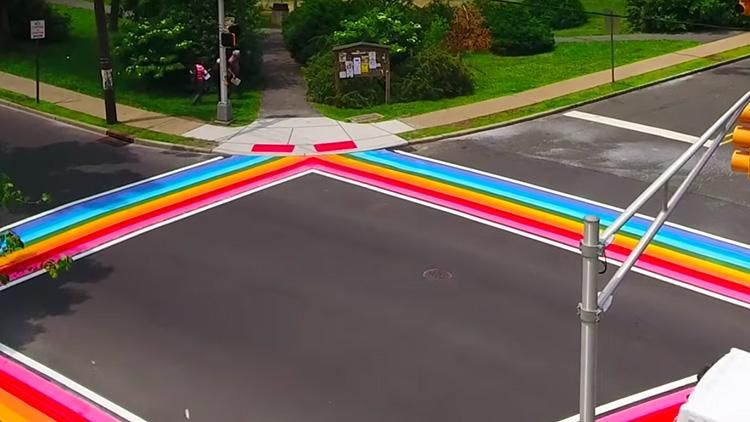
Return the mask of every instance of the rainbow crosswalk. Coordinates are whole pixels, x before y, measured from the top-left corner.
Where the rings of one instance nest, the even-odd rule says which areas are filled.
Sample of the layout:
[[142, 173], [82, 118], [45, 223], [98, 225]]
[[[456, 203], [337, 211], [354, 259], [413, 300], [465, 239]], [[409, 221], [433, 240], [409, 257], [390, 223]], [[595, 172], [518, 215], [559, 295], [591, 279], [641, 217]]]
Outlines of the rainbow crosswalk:
[[[239, 156], [216, 159], [67, 205], [9, 227], [24, 241], [27, 248], [0, 258], [0, 272], [11, 275], [12, 283], [21, 282], [36, 274], [45, 262], [64, 256], [80, 257], [159, 226], [310, 172], [316, 172], [489, 223], [541, 241], [569, 249], [576, 248], [581, 237], [583, 217], [588, 214], [599, 215], [604, 226], [611, 224], [619, 213], [616, 209], [528, 184], [406, 154], [387, 151], [371, 151], [351, 154], [308, 157]], [[745, 306], [750, 307], [750, 246], [673, 225], [665, 225], [637, 263], [639, 270], [658, 278]], [[623, 227], [607, 250], [608, 259], [622, 261], [648, 227], [649, 219], [636, 217]], [[23, 401], [25, 397], [3, 395], [6, 391], [0, 382], [0, 404], [13, 403], [13, 397]], [[0, 405], [0, 420], [11, 420], [3, 417], [3, 409]]]

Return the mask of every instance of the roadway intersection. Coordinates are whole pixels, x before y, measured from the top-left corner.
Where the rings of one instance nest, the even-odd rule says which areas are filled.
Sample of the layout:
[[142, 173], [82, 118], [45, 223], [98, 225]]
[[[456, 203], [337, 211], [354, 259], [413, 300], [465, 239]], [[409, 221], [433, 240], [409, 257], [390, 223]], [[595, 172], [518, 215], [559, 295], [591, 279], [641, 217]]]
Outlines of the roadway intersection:
[[[577, 406], [579, 257], [567, 250], [313, 172], [116, 244], [80, 261], [59, 282], [38, 278], [0, 292], [0, 338], [3, 343], [69, 377], [148, 420], [305, 420], [485, 420], [556, 421], [576, 412]], [[413, 153], [481, 170], [618, 207], [626, 206], [688, 143], [563, 115], [553, 116], [468, 137], [415, 147]], [[733, 346], [750, 349], [750, 319], [746, 309], [639, 274], [631, 274], [601, 325], [600, 404], [693, 374]], [[0, 109], [3, 168], [32, 194], [48, 191], [60, 202], [68, 202], [202, 161], [210, 157], [98, 142], [93, 135], [7, 109]], [[741, 94], [750, 62], [744, 62], [583, 107], [578, 111], [697, 136]], [[723, 146], [696, 187], [671, 218], [673, 222], [750, 244], [748, 221], [750, 182], [727, 171], [728, 148]], [[43, 159], [47, 173], [36, 170]]]

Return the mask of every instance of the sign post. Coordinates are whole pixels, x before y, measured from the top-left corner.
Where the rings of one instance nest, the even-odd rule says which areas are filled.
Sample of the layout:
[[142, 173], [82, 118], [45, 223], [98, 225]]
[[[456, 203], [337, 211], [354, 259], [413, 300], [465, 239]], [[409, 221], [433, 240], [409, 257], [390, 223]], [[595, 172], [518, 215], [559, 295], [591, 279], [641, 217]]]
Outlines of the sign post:
[[355, 43], [333, 47], [335, 62], [335, 82], [336, 94], [340, 96], [341, 86], [341, 80], [346, 79], [371, 78], [383, 78], [385, 81], [385, 102], [389, 104], [391, 95], [390, 50], [388, 46], [364, 42]]
[[40, 51], [39, 40], [46, 38], [45, 24], [45, 20], [30, 20], [30, 38], [35, 41], [35, 70], [36, 92], [36, 103], [38, 104], [40, 101], [39, 87], [40, 83], [40, 68], [39, 61]]

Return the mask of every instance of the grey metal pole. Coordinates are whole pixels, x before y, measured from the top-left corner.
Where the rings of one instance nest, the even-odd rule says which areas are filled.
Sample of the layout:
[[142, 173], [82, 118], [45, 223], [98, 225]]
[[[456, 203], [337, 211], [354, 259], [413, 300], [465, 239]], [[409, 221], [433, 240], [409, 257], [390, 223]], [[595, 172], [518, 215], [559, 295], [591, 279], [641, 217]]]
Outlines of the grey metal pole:
[[226, 77], [227, 73], [227, 65], [226, 50], [222, 44], [221, 40], [221, 36], [225, 29], [224, 14], [224, 0], [218, 0], [218, 32], [219, 54], [219, 73], [220, 99], [217, 105], [217, 112], [216, 119], [220, 122], [229, 123], [232, 119], [232, 110], [231, 103], [228, 97], [228, 89]]
[[601, 248], [599, 240], [599, 218], [594, 216], [586, 216], [584, 220], [584, 236], [580, 246], [583, 261], [582, 270], [582, 299], [578, 307], [579, 316], [581, 321], [580, 392], [579, 398], [580, 402], [579, 416], [581, 422], [594, 422], [596, 401], [597, 342], [597, 327], [600, 312], [597, 302], [597, 266]]

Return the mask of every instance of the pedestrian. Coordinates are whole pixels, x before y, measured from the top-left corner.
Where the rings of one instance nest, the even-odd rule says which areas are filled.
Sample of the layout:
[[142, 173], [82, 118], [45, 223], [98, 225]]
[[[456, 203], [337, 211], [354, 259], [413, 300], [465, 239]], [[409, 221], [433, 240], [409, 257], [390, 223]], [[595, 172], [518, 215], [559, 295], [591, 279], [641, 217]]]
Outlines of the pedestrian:
[[228, 72], [227, 79], [228, 77], [228, 82], [235, 86], [239, 86], [241, 81], [239, 77], [240, 75], [240, 50], [235, 50], [231, 52], [231, 56], [228, 61]]
[[211, 78], [209, 73], [203, 64], [203, 60], [198, 60], [195, 64], [192, 72], [193, 76], [193, 81], [195, 89], [195, 94], [191, 105], [196, 105], [200, 100], [202, 96], [205, 92], [206, 86], [206, 82]]

